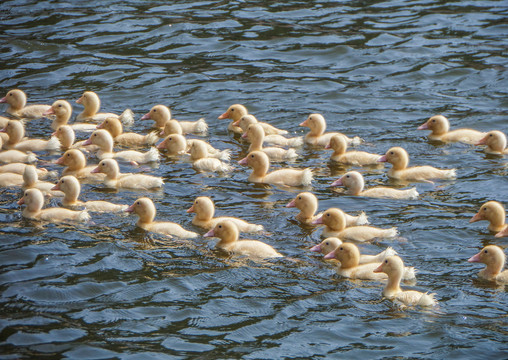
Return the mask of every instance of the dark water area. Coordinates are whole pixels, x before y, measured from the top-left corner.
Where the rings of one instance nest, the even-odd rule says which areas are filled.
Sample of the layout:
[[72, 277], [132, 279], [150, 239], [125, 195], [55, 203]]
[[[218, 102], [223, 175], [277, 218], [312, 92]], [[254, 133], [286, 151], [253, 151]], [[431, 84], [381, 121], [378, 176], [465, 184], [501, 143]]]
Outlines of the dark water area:
[[[249, 236], [269, 243], [285, 255], [285, 259], [259, 262], [228, 256], [214, 250], [215, 239], [171, 240], [135, 227], [136, 216], [92, 213], [92, 223], [80, 225], [44, 224], [23, 219], [16, 201], [22, 196], [19, 188], [0, 189], [0, 355], [1, 359], [38, 358], [102, 359], [227, 358], [265, 359], [284, 358], [506, 358], [508, 354], [507, 290], [477, 279], [477, 272], [484, 266], [466, 261], [486, 244], [508, 247], [508, 238], [495, 238], [484, 222], [468, 223], [484, 201], [495, 200], [508, 204], [507, 157], [486, 155], [480, 148], [462, 144], [437, 144], [427, 141], [427, 132], [415, 129], [433, 114], [447, 115], [452, 127], [507, 131], [508, 82], [507, 77], [508, 2], [504, 1], [179, 1], [100, 1], [74, 2], [14, 0], [0, 3], [0, 95], [15, 87], [26, 91], [30, 103], [47, 103], [63, 98], [73, 103], [75, 115], [83, 108], [74, 102], [86, 89], [99, 93], [103, 111], [119, 113], [131, 107], [137, 120], [129, 130], [147, 134], [154, 122], [139, 120], [155, 104], [169, 105], [176, 120], [196, 120], [203, 116], [209, 125], [207, 140], [220, 149], [230, 148], [235, 171], [228, 175], [197, 173], [187, 161], [164, 157], [157, 167], [136, 169], [123, 162], [121, 171], [142, 171], [164, 177], [164, 189], [157, 192], [109, 191], [101, 185], [83, 185], [82, 200], [102, 199], [128, 205], [141, 195], [152, 198], [157, 208], [157, 219], [173, 221], [201, 234], [205, 232], [191, 224], [192, 216], [186, 212], [197, 195], [211, 196], [219, 214], [237, 216], [265, 226], [267, 233]], [[243, 103], [258, 119], [288, 130], [293, 137], [305, 134], [307, 129], [298, 126], [310, 113], [319, 112], [327, 119], [328, 130], [359, 136], [366, 141], [357, 149], [382, 154], [393, 145], [407, 148], [413, 165], [426, 164], [457, 169], [457, 180], [414, 184], [421, 195], [418, 200], [397, 201], [347, 196], [331, 190], [328, 184], [352, 168], [330, 163], [328, 151], [308, 146], [300, 147], [298, 160], [271, 166], [311, 167], [316, 175], [310, 190], [319, 198], [319, 211], [336, 206], [349, 213], [366, 212], [372, 225], [383, 227], [397, 226], [401, 238], [360, 245], [363, 252], [373, 254], [391, 245], [409, 265], [417, 268], [417, 282], [409, 288], [437, 293], [439, 308], [402, 310], [381, 297], [383, 282], [351, 281], [338, 277], [332, 265], [307, 249], [320, 241], [321, 230], [295, 222], [296, 210], [284, 207], [301, 190], [251, 184], [247, 180], [250, 170], [235, 163], [247, 153], [247, 144], [226, 131], [228, 121], [216, 119], [233, 103]], [[391, 183], [386, 175], [387, 168], [361, 169], [368, 186]], [[26, 123], [29, 137], [48, 137], [52, 132], [46, 118]], [[40, 154], [39, 159], [48, 169], [62, 171], [60, 166], [49, 163], [61, 154]], [[58, 199], [50, 199], [50, 206], [58, 206]]]

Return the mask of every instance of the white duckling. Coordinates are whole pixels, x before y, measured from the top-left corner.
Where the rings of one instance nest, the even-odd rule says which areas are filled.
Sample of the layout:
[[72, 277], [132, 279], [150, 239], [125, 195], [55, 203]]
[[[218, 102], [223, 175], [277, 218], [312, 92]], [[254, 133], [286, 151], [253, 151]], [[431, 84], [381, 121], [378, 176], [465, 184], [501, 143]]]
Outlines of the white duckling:
[[34, 188], [25, 190], [24, 195], [18, 202], [18, 205], [26, 204], [26, 206], [22, 213], [23, 217], [30, 219], [39, 220], [56, 223], [73, 221], [78, 222], [86, 222], [90, 220], [90, 216], [86, 210], [82, 211], [75, 211], [63, 208], [57, 207], [42, 209], [44, 198], [40, 190]]
[[62, 150], [67, 150], [73, 148], [88, 152], [89, 151], [97, 151], [98, 147], [94, 145], [90, 145], [86, 146], [83, 145], [86, 140], [75, 142], [76, 136], [75, 138], [75, 133], [73, 129], [70, 125], [60, 125], [56, 131], [51, 135], [57, 137], [60, 142]]
[[152, 132], [146, 135], [143, 135], [132, 132], [124, 133], [123, 128], [121, 121], [117, 118], [113, 117], [106, 118], [101, 124], [97, 125], [97, 129], [104, 129], [108, 131], [112, 136], [114, 140], [118, 145], [127, 146], [153, 145], [158, 141], [158, 136], [156, 132]]
[[249, 125], [254, 124], [259, 124], [262, 128], [266, 136], [267, 135], [283, 135], [288, 134], [288, 131], [277, 128], [265, 122], [259, 122], [255, 116], [250, 114], [244, 114], [240, 119], [233, 123], [234, 126], [240, 126], [245, 134], [247, 130]]
[[346, 152], [347, 148], [347, 141], [345, 137], [341, 135], [335, 135], [331, 136], [329, 143], [325, 147], [325, 149], [333, 149], [334, 151], [330, 158], [332, 160], [343, 164], [352, 165], [362, 166], [369, 165], [379, 165], [378, 160], [382, 155], [374, 154], [362, 151], [350, 151]]
[[264, 137], [265, 139], [265, 133], [263, 129], [260, 124], [255, 123], [249, 125], [246, 131], [242, 136], [242, 138], [247, 138], [250, 142], [248, 152], [257, 151], [263, 151], [268, 157], [270, 161], [288, 161], [296, 159], [298, 155], [295, 150], [291, 148], [287, 150], [282, 148], [274, 147], [263, 147]]
[[157, 149], [153, 147], [147, 152], [141, 152], [133, 150], [128, 150], [117, 152], [113, 152], [113, 139], [110, 133], [106, 130], [102, 129], [95, 130], [90, 136], [89, 139], [84, 142], [83, 145], [93, 144], [98, 146], [99, 150], [97, 153], [97, 157], [101, 159], [112, 158], [139, 163], [145, 163], [158, 161], [160, 159], [160, 155]]
[[144, 190], [160, 188], [163, 186], [163, 178], [142, 174], [120, 173], [119, 166], [116, 160], [112, 159], [105, 159], [100, 161], [100, 162], [96, 168], [92, 170], [92, 173], [102, 173], [106, 175], [104, 182], [106, 186], [114, 188], [133, 189]]
[[132, 125], [134, 122], [134, 116], [132, 110], [128, 109], [124, 110], [121, 115], [119, 115], [112, 113], [99, 113], [100, 105], [100, 100], [97, 94], [91, 91], [85, 91], [80, 98], [76, 100], [76, 103], [84, 105], [84, 110], [79, 114], [77, 115], [76, 120], [79, 121], [90, 121], [101, 122], [109, 117], [113, 117], [118, 118], [123, 124], [128, 125]]
[[307, 127], [311, 130], [305, 136], [304, 141], [311, 145], [315, 145], [324, 147], [330, 143], [331, 136], [338, 135], [344, 136], [348, 144], [358, 145], [362, 140], [356, 136], [354, 138], [350, 138], [345, 135], [341, 133], [335, 132], [325, 133], [326, 127], [326, 122], [324, 118], [321, 114], [314, 113], [309, 115], [306, 120], [298, 125], [300, 126]]
[[313, 221], [312, 224], [324, 224], [325, 228], [323, 231], [322, 236], [329, 237], [337, 237], [342, 240], [363, 242], [372, 240], [376, 238], [394, 238], [398, 233], [395, 227], [388, 229], [382, 229], [370, 226], [358, 226], [346, 227], [346, 220], [343, 211], [337, 208], [330, 208], [324, 212], [322, 216]]
[[448, 119], [442, 115], [436, 115], [429, 118], [425, 123], [418, 127], [418, 130], [429, 130], [433, 131], [427, 136], [431, 140], [438, 140], [444, 142], [461, 142], [467, 144], [474, 144], [484, 137], [486, 133], [471, 129], [457, 129], [449, 132], [449, 127], [450, 127]]
[[[5, 165], [0, 166], [0, 173], [8, 173], [6, 172], [15, 173], [21, 175], [23, 175], [25, 171], [25, 168], [30, 165], [18, 162], [14, 163], [10, 163]], [[36, 173], [39, 179], [44, 179], [50, 177], [56, 177], [58, 172], [54, 171], [48, 171], [47, 169], [43, 168], [35, 168]]]
[[[151, 119], [155, 121], [155, 127], [160, 128], [164, 128], [167, 121], [171, 120], [171, 111], [167, 106], [163, 105], [156, 105], [146, 114], [142, 116], [141, 120]], [[193, 122], [191, 121], [180, 121], [176, 120], [179, 124], [182, 129], [182, 134], [187, 134], [191, 133], [201, 135], [207, 134], [208, 126], [205, 121], [203, 117], [198, 120]]]
[[85, 202], [77, 200], [81, 190], [81, 186], [78, 180], [73, 175], [68, 175], [62, 177], [52, 189], [54, 191], [63, 192], [64, 197], [62, 201], [62, 205], [67, 206], [84, 206], [88, 211], [95, 212], [124, 212], [128, 207], [128, 205], [116, 204], [105, 201], [89, 201]]
[[486, 153], [491, 154], [499, 155], [508, 154], [507, 141], [506, 136], [503, 132], [496, 130], [489, 132], [474, 145], [488, 145], [484, 150]]
[[15, 116], [19, 118], [31, 119], [42, 118], [44, 112], [51, 107], [48, 105], [26, 105], [27, 101], [26, 94], [21, 90], [17, 89], [13, 89], [8, 92], [6, 96], [0, 99], [0, 103], [7, 103], [9, 106], [6, 111], [9, 114]]
[[[339, 238], [335, 237], [329, 237], [324, 239], [321, 243], [310, 248], [310, 251], [315, 252], [319, 252], [324, 255], [328, 255], [337, 249], [343, 242]], [[396, 255], [397, 253], [393, 248], [389, 247], [388, 248], [376, 255], [368, 255], [362, 254], [360, 255], [359, 264], [374, 263], [378, 263], [382, 262], [385, 258], [389, 256]]]
[[333, 182], [330, 186], [345, 186], [349, 194], [356, 196], [360, 196], [380, 198], [399, 199], [411, 199], [413, 200], [418, 198], [419, 194], [415, 188], [402, 190], [379, 186], [364, 190], [364, 179], [361, 173], [355, 171], [351, 171], [342, 176], [341, 178]]
[[187, 213], [195, 213], [192, 223], [197, 226], [204, 228], [208, 230], [215, 227], [215, 225], [219, 222], [227, 220], [234, 222], [240, 232], [256, 232], [263, 231], [264, 227], [261, 225], [249, 223], [247, 221], [234, 217], [228, 217], [224, 216], [218, 217], [214, 217], [215, 209], [214, 202], [208, 197], [202, 196], [196, 198], [192, 206], [187, 211]]
[[217, 223], [214, 228], [206, 233], [203, 237], [217, 237], [221, 239], [216, 245], [216, 247], [224, 250], [236, 255], [246, 256], [250, 258], [259, 259], [283, 257], [282, 255], [275, 250], [272, 246], [257, 240], [239, 240], [239, 231], [237, 226], [231, 220], [225, 220]]
[[56, 130], [62, 125], [67, 125], [71, 126], [73, 130], [78, 131], [92, 131], [97, 127], [93, 124], [83, 123], [79, 123], [67, 124], [72, 114], [72, 107], [68, 101], [64, 100], [56, 100], [51, 106], [44, 114], [45, 116], [56, 115], [51, 125], [52, 130]]
[[24, 182], [23, 177], [24, 176], [14, 173], [4, 172], [6, 173], [0, 173], [0, 188], [6, 187], [17, 186], [22, 186]]
[[382, 162], [390, 162], [393, 166], [387, 173], [389, 177], [396, 179], [408, 181], [428, 181], [432, 179], [454, 179], [456, 176], [456, 169], [440, 169], [430, 166], [423, 166], [407, 167], [409, 163], [409, 156], [405, 149], [398, 147], [392, 147], [377, 161]]
[[484, 247], [480, 252], [473, 256], [467, 261], [472, 262], [477, 262], [486, 264], [486, 268], [479, 272], [479, 277], [491, 281], [495, 281], [501, 283], [508, 283], [508, 270], [503, 270], [505, 263], [505, 255], [502, 249], [495, 245], [489, 245]]
[[313, 176], [312, 171], [308, 168], [302, 170], [289, 168], [278, 170], [268, 173], [269, 165], [270, 165], [268, 157], [263, 151], [253, 151], [237, 163], [251, 167], [253, 171], [247, 180], [257, 183], [263, 183], [276, 185], [295, 186], [310, 186]]
[[58, 159], [54, 163], [61, 165], [66, 166], [61, 175], [72, 175], [79, 179], [85, 179], [91, 181], [102, 181], [106, 178], [104, 174], [91, 173], [97, 166], [86, 166], [86, 159], [84, 154], [80, 150], [76, 149], [69, 149]]
[[154, 221], [156, 214], [156, 209], [151, 199], [144, 197], [138, 199], [129, 207], [124, 211], [131, 213], [135, 213], [139, 218], [136, 225], [147, 231], [153, 232], [165, 235], [170, 237], [175, 236], [182, 238], [195, 238], [199, 235], [194, 232], [186, 230], [178, 224], [171, 222], [159, 222]]
[[166, 154], [171, 156], [175, 156], [182, 155], [186, 153], [188, 147], [186, 139], [183, 135], [175, 134], [171, 134], [166, 137], [162, 142], [157, 145], [158, 150], [166, 150]]
[[29, 151], [51, 151], [60, 149], [60, 144], [59, 140], [55, 137], [51, 137], [50, 140], [34, 139], [24, 139], [25, 133], [24, 125], [21, 121], [15, 120], [10, 120], [4, 128], [0, 131], [7, 133], [9, 137], [8, 141], [4, 143], [3, 147], [6, 149], [13, 149], [26, 152]]
[[471, 218], [469, 222], [471, 223], [483, 220], [489, 221], [488, 230], [495, 232], [499, 232], [505, 230], [508, 226], [505, 221], [506, 217], [506, 213], [503, 205], [496, 201], [488, 201], [482, 205], [479, 211]]
[[[288, 208], [296, 207], [301, 211], [294, 217], [302, 223], [311, 224], [312, 221], [320, 217], [322, 213], [315, 215], [318, 208], [318, 201], [317, 197], [313, 194], [309, 192], [301, 192], [290, 202], [285, 206]], [[347, 226], [362, 225], [368, 224], [369, 222], [365, 213], [361, 212], [359, 216], [354, 216], [344, 213], [346, 220]]]
[[[31, 152], [25, 152], [17, 150], [1, 150], [0, 153], [0, 162], [5, 163], [32, 163], [38, 160], [35, 154]], [[3, 145], [3, 141], [0, 137], [0, 149], [1, 149]]]
[[32, 165], [26, 165], [23, 175], [23, 186], [22, 184], [23, 189], [27, 189], [34, 188], [39, 189], [44, 195], [57, 196], [61, 196], [65, 195], [60, 191], [53, 190], [54, 184], [49, 182], [39, 181], [36, 168]]
[[388, 275], [388, 282], [383, 291], [383, 296], [395, 302], [404, 306], [434, 306], [438, 304], [434, 297], [434, 293], [430, 294], [412, 290], [403, 291], [400, 287], [400, 282], [405, 271], [404, 264], [400, 257], [396, 256], [391, 256], [384, 260], [373, 272], [383, 272]]
[[192, 162], [195, 169], [202, 171], [206, 171], [229, 172], [234, 168], [228, 164], [223, 162], [217, 158], [209, 157], [206, 145], [202, 142], [193, 142], [190, 147], [190, 157]]
[[[360, 263], [361, 257], [360, 251], [356, 245], [351, 243], [343, 243], [336, 248], [336, 249], [324, 256], [325, 260], [334, 259], [339, 261], [340, 265], [337, 269], [338, 274], [344, 277], [353, 279], [374, 280], [384, 280], [389, 277], [384, 273], [374, 272], [381, 264], [381, 261], [375, 262]], [[404, 280], [415, 280], [415, 269], [412, 267], [405, 267], [403, 277]]]

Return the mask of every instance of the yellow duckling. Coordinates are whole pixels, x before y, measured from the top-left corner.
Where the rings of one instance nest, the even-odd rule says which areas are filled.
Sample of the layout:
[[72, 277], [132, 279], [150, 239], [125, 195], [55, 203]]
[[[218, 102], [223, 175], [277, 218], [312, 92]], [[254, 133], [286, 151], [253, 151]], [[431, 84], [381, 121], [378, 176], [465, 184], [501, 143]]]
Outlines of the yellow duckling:
[[390, 162], [393, 166], [387, 173], [389, 177], [396, 179], [408, 181], [428, 181], [432, 179], [454, 179], [456, 176], [456, 169], [440, 169], [430, 166], [425, 166], [407, 167], [409, 163], [409, 156], [406, 151], [406, 150], [400, 147], [392, 147], [377, 161], [382, 162]]
[[250, 153], [243, 159], [237, 163], [251, 167], [253, 171], [247, 180], [257, 183], [263, 183], [276, 185], [295, 186], [310, 186], [311, 182], [313, 178], [312, 171], [308, 168], [302, 170], [289, 168], [278, 170], [268, 173], [269, 165], [270, 165], [268, 157], [264, 152], [258, 151], [254, 151]]
[[202, 171], [209, 171], [228, 172], [233, 170], [232, 166], [223, 162], [219, 159], [213, 157], [209, 157], [209, 155], [207, 150], [206, 143], [202, 142], [193, 142], [190, 147], [190, 158], [193, 163], [194, 169]]
[[104, 120], [109, 117], [113, 117], [118, 118], [123, 124], [127, 125], [131, 125], [134, 123], [134, 119], [133, 112], [129, 109], [124, 110], [121, 115], [119, 115], [112, 113], [99, 113], [100, 105], [100, 100], [97, 94], [91, 91], [85, 91], [80, 98], [76, 100], [76, 103], [84, 105], [84, 109], [76, 118], [77, 121], [84, 121], [82, 120], [100, 122]]
[[331, 137], [329, 143], [325, 147], [325, 149], [333, 149], [333, 153], [330, 158], [333, 161], [349, 165], [365, 166], [366, 165], [379, 165], [378, 160], [382, 155], [374, 154], [362, 151], [350, 151], [346, 152], [347, 148], [347, 141], [346, 137], [341, 135], [336, 134]]
[[500, 131], [495, 130], [487, 133], [483, 138], [478, 141], [475, 145], [488, 145], [484, 150], [486, 153], [491, 154], [499, 155], [508, 154], [507, 142], [506, 135]]
[[330, 208], [324, 212], [322, 216], [312, 222], [312, 224], [324, 224], [325, 228], [323, 231], [322, 236], [327, 237], [337, 237], [342, 240], [363, 242], [372, 240], [376, 238], [391, 238], [397, 236], [398, 233], [395, 227], [388, 229], [382, 229], [370, 226], [358, 226], [346, 227], [346, 220], [343, 211], [337, 208]]
[[283, 135], [288, 134], [288, 131], [277, 128], [265, 122], [259, 122], [255, 116], [250, 114], [245, 114], [238, 120], [233, 123], [234, 126], [239, 126], [245, 134], [247, 130], [249, 125], [254, 124], [259, 124], [262, 128], [266, 136], [267, 135]]
[[379, 186], [364, 190], [364, 178], [359, 172], [351, 171], [342, 176], [341, 178], [333, 182], [330, 186], [345, 186], [349, 194], [357, 196], [373, 197], [378, 198], [401, 199], [417, 199], [419, 195], [416, 188], [402, 190]]
[[121, 122], [118, 118], [110, 117], [106, 118], [101, 124], [97, 125], [97, 129], [104, 129], [108, 131], [112, 136], [116, 144], [123, 146], [132, 146], [153, 145], [157, 142], [158, 136], [156, 132], [152, 132], [146, 135], [143, 135], [132, 132], [127, 133], [123, 132], [123, 127]]
[[41, 181], [38, 179], [37, 170], [34, 165], [26, 165], [23, 174], [23, 186], [22, 184], [23, 189], [27, 189], [34, 188], [39, 189], [44, 195], [57, 196], [61, 196], [65, 195], [60, 191], [53, 190], [54, 184], [49, 182]]
[[[166, 106], [162, 105], [156, 105], [146, 114], [140, 119], [143, 120], [151, 119], [155, 121], [155, 127], [162, 129], [167, 121], [171, 120], [171, 113], [170, 109]], [[187, 134], [191, 133], [200, 135], [204, 135], [207, 133], [208, 127], [203, 117], [198, 120], [193, 122], [191, 121], [178, 121], [179, 124], [182, 130], [182, 134]]]
[[126, 173], [122, 174], [119, 169], [118, 163], [113, 159], [105, 159], [100, 161], [99, 165], [90, 172], [95, 173], [102, 173], [106, 175], [104, 182], [106, 186], [114, 188], [133, 189], [146, 190], [160, 188], [163, 186], [163, 179], [160, 177], [156, 177], [151, 175]]
[[450, 127], [448, 119], [442, 115], [436, 115], [429, 118], [425, 123], [418, 127], [418, 130], [429, 130], [433, 131], [427, 136], [430, 140], [438, 140], [444, 142], [460, 142], [468, 144], [474, 144], [484, 137], [486, 133], [471, 129], [457, 129], [449, 132], [449, 127]]
[[[9, 164], [14, 163], [32, 163], [38, 160], [35, 154], [31, 152], [25, 152], [17, 150], [11, 150], [1, 150], [0, 153], [0, 162]], [[0, 149], [1, 149], [3, 145], [3, 141], [0, 137]], [[16, 172], [20, 174], [22, 173]], [[4, 171], [7, 172], [9, 171]]]
[[51, 125], [52, 130], [57, 130], [60, 126], [65, 125], [69, 125], [73, 130], [78, 131], [93, 131], [96, 127], [94, 124], [80, 123], [67, 124], [72, 114], [72, 107], [68, 101], [64, 100], [56, 100], [51, 106], [44, 114], [45, 116], [56, 115]]
[[55, 137], [51, 137], [50, 140], [34, 139], [24, 139], [25, 131], [24, 126], [22, 122], [17, 120], [10, 120], [4, 128], [0, 132], [4, 132], [8, 134], [9, 140], [2, 145], [6, 149], [11, 149], [18, 150], [23, 152], [32, 151], [51, 151], [60, 149], [60, 144], [59, 140]]
[[434, 293], [430, 294], [412, 290], [404, 291], [400, 288], [400, 282], [404, 273], [404, 265], [402, 260], [397, 256], [390, 256], [381, 263], [373, 272], [383, 272], [388, 275], [388, 282], [383, 291], [383, 296], [403, 306], [434, 306], [438, 304], [434, 297]]
[[501, 283], [508, 283], [508, 270], [503, 270], [505, 263], [505, 255], [503, 251], [500, 247], [493, 245], [489, 245], [484, 247], [480, 252], [473, 256], [467, 261], [472, 262], [478, 262], [486, 264], [486, 268], [479, 272], [479, 277], [491, 281], [495, 281]]
[[83, 145], [86, 140], [75, 142], [76, 136], [75, 138], [75, 133], [73, 129], [70, 125], [60, 125], [56, 131], [51, 135], [57, 137], [60, 142], [62, 150], [67, 150], [72, 148], [79, 149], [86, 152], [91, 151], [98, 151], [98, 147], [94, 145], [90, 145], [86, 146]]
[[472, 217], [469, 222], [472, 223], [478, 221], [485, 220], [489, 222], [488, 230], [498, 232], [505, 230], [508, 226], [505, 221], [506, 215], [504, 207], [502, 204], [496, 201], [488, 201], [482, 205], [480, 209], [477, 214]]
[[[321, 243], [314, 246], [309, 249], [313, 252], [318, 252], [324, 255], [327, 255], [335, 251], [343, 242], [339, 238], [335, 237], [329, 237], [324, 239]], [[368, 255], [362, 254], [360, 255], [359, 264], [374, 263], [378, 263], [382, 262], [385, 258], [389, 256], [396, 255], [397, 253], [393, 248], [389, 247], [388, 248], [376, 255]]]
[[[310, 224], [315, 220], [320, 217], [321, 217], [322, 213], [315, 215], [318, 208], [318, 201], [317, 197], [313, 194], [309, 192], [301, 192], [290, 202], [285, 207], [290, 208], [295, 207], [301, 211], [294, 217], [299, 221], [303, 223]], [[346, 226], [364, 225], [369, 223], [366, 214], [362, 211], [359, 216], [354, 216], [344, 213], [346, 220]]]
[[217, 237], [221, 239], [216, 245], [216, 247], [229, 252], [235, 255], [240, 255], [255, 259], [275, 258], [283, 256], [276, 251], [273, 247], [258, 240], [239, 240], [239, 232], [237, 226], [231, 220], [225, 220], [216, 224], [214, 228], [206, 233], [203, 237]]
[[105, 201], [89, 201], [85, 202], [78, 200], [81, 190], [81, 186], [78, 180], [73, 175], [69, 175], [61, 177], [57, 184], [52, 187], [53, 191], [63, 192], [64, 196], [62, 203], [65, 206], [84, 206], [88, 211], [95, 212], [120, 212], [125, 211], [128, 207], [128, 205], [115, 204]]
[[131, 213], [135, 213], [139, 218], [136, 225], [147, 231], [153, 232], [165, 235], [170, 237], [175, 236], [182, 238], [194, 238], [198, 236], [198, 234], [194, 232], [186, 230], [176, 223], [170, 222], [159, 222], [154, 221], [156, 214], [156, 209], [151, 199], [144, 197], [138, 199], [124, 211]]
[[41, 118], [45, 115], [42, 114], [51, 107], [48, 105], [26, 105], [27, 101], [26, 95], [23, 91], [18, 89], [14, 89], [9, 91], [6, 96], [0, 99], [0, 103], [7, 103], [9, 106], [6, 112], [11, 115], [15, 116], [19, 118], [32, 119]]
[[217, 223], [222, 221], [229, 220], [236, 224], [240, 232], [257, 232], [265, 230], [262, 225], [253, 224], [235, 217], [228, 217], [224, 216], [218, 217], [214, 217], [215, 209], [214, 202], [208, 197], [202, 196], [196, 198], [192, 206], [187, 211], [187, 213], [195, 213], [192, 223], [197, 226], [207, 229], [214, 228]]
[[242, 138], [247, 138], [251, 143], [249, 147], [248, 152], [257, 151], [261, 151], [265, 153], [268, 157], [270, 161], [288, 161], [296, 159], [298, 156], [295, 150], [291, 148], [287, 150], [282, 148], [274, 147], [263, 147], [264, 137], [265, 139], [265, 133], [263, 129], [260, 124], [255, 123], [249, 125], [246, 131], [242, 136]]
[[102, 181], [106, 178], [104, 174], [91, 173], [97, 166], [86, 166], [86, 159], [84, 155], [80, 150], [76, 149], [70, 149], [65, 152], [60, 158], [55, 161], [55, 163], [61, 165], [66, 166], [61, 175], [72, 175], [79, 179], [85, 179], [91, 181]]
[[324, 118], [321, 114], [314, 113], [309, 115], [306, 120], [299, 125], [300, 126], [307, 127], [311, 130], [306, 135], [304, 139], [307, 144], [320, 146], [324, 147], [330, 143], [331, 137], [335, 135], [339, 135], [343, 136], [346, 140], [348, 144], [358, 145], [362, 140], [358, 137], [350, 138], [345, 135], [341, 133], [335, 132], [325, 133], [326, 127], [326, 122]]

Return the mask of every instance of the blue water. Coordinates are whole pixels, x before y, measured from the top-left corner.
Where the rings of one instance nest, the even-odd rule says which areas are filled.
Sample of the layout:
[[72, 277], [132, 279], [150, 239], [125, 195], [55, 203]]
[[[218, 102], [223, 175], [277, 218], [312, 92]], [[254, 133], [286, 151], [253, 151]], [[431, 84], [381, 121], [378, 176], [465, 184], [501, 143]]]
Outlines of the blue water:
[[[22, 196], [18, 188], [0, 189], [0, 329], [1, 358], [141, 359], [188, 358], [505, 358], [507, 354], [507, 289], [476, 279], [481, 266], [466, 261], [488, 243], [507, 248], [507, 238], [494, 238], [483, 222], [467, 222], [486, 200], [508, 201], [507, 158], [485, 155], [479, 148], [459, 144], [441, 145], [428, 142], [425, 131], [415, 129], [433, 114], [446, 114], [453, 128], [469, 127], [485, 131], [496, 129], [507, 132], [507, 3], [503, 1], [288, 1], [284, 2], [222, 1], [181, 1], [175, 4], [162, 1], [108, 1], [72, 2], [13, 0], [0, 3], [0, 93], [19, 87], [28, 94], [29, 103], [48, 103], [64, 98], [75, 105], [75, 114], [83, 109], [73, 102], [87, 89], [100, 95], [103, 111], [119, 113], [129, 106], [137, 118], [130, 130], [146, 134], [153, 122], [138, 120], [155, 104], [169, 105], [176, 120], [196, 120], [203, 116], [211, 127], [206, 139], [219, 149], [231, 149], [236, 170], [227, 176], [197, 173], [187, 161], [164, 157], [158, 167], [137, 169], [122, 163], [122, 172], [143, 171], [164, 177], [163, 192], [111, 192], [98, 185], [83, 185], [82, 200], [104, 199], [129, 205], [142, 195], [154, 199], [158, 219], [176, 222], [202, 234], [185, 211], [199, 194], [213, 197], [219, 215], [236, 215], [265, 226], [267, 233], [253, 236], [270, 244], [284, 254], [286, 259], [259, 263], [228, 256], [214, 250], [215, 239], [169, 240], [135, 227], [136, 216], [93, 213], [90, 225], [41, 224], [23, 219], [16, 201]], [[405, 201], [355, 198], [331, 190], [328, 184], [350, 169], [328, 162], [330, 152], [305, 145], [295, 163], [272, 166], [312, 167], [316, 177], [311, 190], [319, 198], [319, 210], [337, 206], [352, 214], [364, 210], [374, 226], [385, 227], [397, 226], [402, 237], [360, 246], [364, 253], [375, 253], [392, 245], [407, 264], [418, 269], [415, 289], [437, 293], [439, 308], [401, 310], [383, 298], [381, 282], [351, 281], [338, 277], [332, 266], [307, 249], [320, 241], [321, 229], [302, 225], [295, 221], [296, 210], [284, 207], [299, 191], [248, 183], [249, 170], [236, 164], [246, 153], [248, 145], [226, 131], [227, 121], [216, 119], [233, 103], [242, 103], [259, 119], [290, 131], [292, 137], [305, 134], [306, 129], [298, 126], [311, 112], [323, 113], [330, 129], [365, 139], [358, 149], [382, 154], [392, 146], [404, 146], [411, 156], [411, 164], [429, 164], [444, 168], [457, 167], [458, 180], [416, 184], [420, 199]], [[29, 137], [47, 137], [52, 132], [46, 119], [26, 123]], [[362, 169], [368, 186], [390, 183], [384, 169]], [[49, 162], [60, 154], [41, 154], [41, 165], [60, 172], [62, 168]], [[58, 199], [50, 199], [50, 207], [59, 205]]]

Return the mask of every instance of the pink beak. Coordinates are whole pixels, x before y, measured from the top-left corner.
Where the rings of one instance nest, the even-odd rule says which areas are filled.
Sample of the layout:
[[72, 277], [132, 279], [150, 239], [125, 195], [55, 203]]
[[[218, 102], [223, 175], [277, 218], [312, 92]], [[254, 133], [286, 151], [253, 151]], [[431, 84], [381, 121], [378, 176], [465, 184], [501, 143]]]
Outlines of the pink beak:
[[312, 221], [311, 224], [323, 224], [323, 219], [321, 215], [320, 217]]
[[333, 251], [324, 256], [324, 259], [335, 259], [335, 251]]
[[329, 142], [325, 147], [325, 149], [330, 149], [331, 147]]
[[25, 204], [24, 203], [24, 197], [23, 197], [16, 203], [19, 205]]
[[97, 167], [92, 170], [91, 173], [100, 173], [100, 169], [98, 165]]
[[241, 137], [243, 138], [247, 138], [247, 132], [243, 133]]
[[478, 253], [470, 258], [469, 260], [468, 258], [468, 262], [481, 262], [480, 258], [481, 252]]
[[308, 119], [305, 120], [305, 121], [299, 124], [299, 126], [307, 127], [308, 125]]
[[508, 236], [508, 228], [505, 228], [505, 229], [495, 234], [495, 237], [501, 237]]
[[55, 163], [60, 165], [64, 165], [64, 158], [63, 156], [59, 158], [55, 161]]
[[382, 264], [378, 266], [375, 270], [372, 271], [375, 273], [382, 273], [383, 271], [382, 272], [383, 266], [383, 262]]
[[295, 200], [297, 199], [293, 199], [293, 200], [289, 202], [286, 206], [288, 208], [296, 207], [296, 202]]
[[206, 237], [213, 237], [215, 235], [214, 230], [215, 229], [211, 229], [211, 230], [207, 232], [207, 233], [202, 236]]
[[0, 99], [0, 103], [6, 103], [7, 101], [7, 97], [4, 97]]
[[43, 113], [43, 116], [51, 115], [55, 114], [54, 110], [52, 107], [50, 108]]
[[156, 148], [161, 149], [165, 149], [166, 147], [166, 140], [164, 140], [156, 146], [158, 147]]
[[81, 104], [82, 102], [83, 97], [81, 97], [75, 101], [77, 102], [75, 103]]
[[485, 145], [487, 142], [487, 136], [486, 136], [480, 140], [476, 143], [474, 144], [478, 146], [479, 145]]
[[126, 209], [123, 211], [130, 213], [134, 212], [134, 204], [133, 204]]
[[233, 123], [232, 125], [235, 126], [239, 126], [240, 122], [240, 119], [234, 122]]
[[330, 185], [331, 187], [338, 186], [343, 186], [342, 178], [339, 178]]
[[321, 252], [321, 245], [319, 244], [317, 245], [316, 245], [311, 248], [310, 247], [310, 251], [315, 252]]
[[378, 162], [387, 162], [387, 158], [386, 155], [384, 155], [380, 157], [377, 161]]
[[6, 127], [5, 127], [1, 129], [0, 132], [2, 133], [6, 133], [7, 132]]
[[429, 129], [427, 122], [423, 124], [416, 129], [420, 130], [424, 130]]
[[225, 119], [229, 118], [229, 114], [230, 113], [226, 112], [222, 114], [217, 118], [220, 119]]
[[484, 219], [481, 217], [481, 213], [479, 212], [473, 216], [469, 221], [469, 223], [470, 223], [476, 222]]
[[144, 120], [151, 119], [151, 117], [150, 112], [146, 114], [141, 117], [141, 120]]
[[194, 212], [194, 205], [192, 206], [188, 209], [187, 210], [187, 211], [185, 212], [190, 213]]
[[102, 122], [102, 123], [97, 125], [96, 128], [99, 129], [103, 129], [104, 127], [104, 122]]
[[243, 165], [247, 165], [248, 163], [248, 157], [246, 157], [244, 158], [239, 161], [238, 160], [238, 164]]
[[54, 187], [51, 188], [51, 190], [60, 190], [60, 187], [58, 182]]
[[92, 142], [91, 137], [87, 139], [83, 144], [84, 145], [88, 145], [92, 144]]

